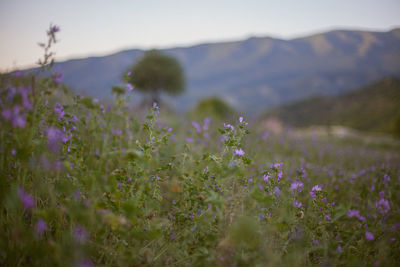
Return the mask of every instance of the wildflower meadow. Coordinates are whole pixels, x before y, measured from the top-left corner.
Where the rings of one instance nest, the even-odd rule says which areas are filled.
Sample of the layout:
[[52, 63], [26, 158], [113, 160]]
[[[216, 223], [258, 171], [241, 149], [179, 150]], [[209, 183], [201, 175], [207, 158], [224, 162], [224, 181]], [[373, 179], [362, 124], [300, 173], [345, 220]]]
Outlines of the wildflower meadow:
[[136, 89], [130, 84], [114, 88], [119, 90], [112, 103], [76, 94], [62, 83], [63, 74], [52, 67], [55, 58], [51, 51], [60, 28], [52, 25], [47, 33], [49, 42], [42, 44], [45, 56], [40, 60], [41, 74], [16, 72], [0, 75], [0, 207], [0, 265], [5, 266], [313, 266], [400, 266], [400, 151], [398, 146], [382, 146], [332, 137], [325, 138], [266, 133], [255, 121], [248, 121], [242, 116], [226, 121], [216, 117], [191, 117], [162, 110], [164, 105], [155, 103], [143, 111], [131, 106], [130, 91]]

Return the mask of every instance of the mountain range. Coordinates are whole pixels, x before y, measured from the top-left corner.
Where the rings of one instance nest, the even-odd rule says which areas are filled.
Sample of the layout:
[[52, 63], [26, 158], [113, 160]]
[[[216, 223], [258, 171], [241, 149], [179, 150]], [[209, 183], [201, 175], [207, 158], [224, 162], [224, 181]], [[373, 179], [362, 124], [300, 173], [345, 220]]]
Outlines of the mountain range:
[[[345, 30], [337, 30], [289, 40], [285, 40], [267, 37], [255, 37], [240, 41], [202, 44], [188, 47], [181, 47], [159, 50], [163, 53], [174, 56], [183, 66], [187, 82], [186, 92], [178, 97], [163, 97], [166, 101], [178, 111], [188, 110], [199, 100], [213, 95], [224, 99], [238, 110], [251, 116], [267, 109], [315, 95], [336, 95], [370, 83], [383, 77], [390, 76], [400, 77], [400, 28], [385, 32], [376, 32]], [[64, 82], [77, 92], [103, 99], [111, 98], [111, 87], [122, 83], [122, 74], [144, 54], [144, 50], [132, 49], [105, 56], [70, 60], [56, 63], [56, 67], [64, 73]], [[140, 94], [134, 94], [133, 99], [140, 99]]]

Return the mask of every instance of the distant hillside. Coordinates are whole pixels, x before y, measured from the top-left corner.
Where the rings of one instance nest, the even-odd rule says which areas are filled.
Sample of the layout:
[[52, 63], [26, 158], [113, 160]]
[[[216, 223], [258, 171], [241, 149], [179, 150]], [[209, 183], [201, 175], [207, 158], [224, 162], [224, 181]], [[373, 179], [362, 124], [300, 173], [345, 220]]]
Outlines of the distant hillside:
[[363, 88], [335, 97], [314, 97], [277, 108], [269, 111], [262, 117], [276, 118], [291, 126], [300, 127], [315, 125], [341, 125], [364, 131], [392, 133], [395, 121], [400, 115], [400, 80], [396, 78], [390, 77], [381, 80]]
[[[290, 40], [283, 40], [266, 37], [252, 38], [242, 41], [204, 44], [188, 47], [166, 49], [161, 51], [176, 57], [183, 66], [187, 77], [188, 85], [186, 93], [176, 98], [167, 98], [171, 105], [180, 110], [186, 110], [193, 106], [200, 99], [211, 96], [221, 96], [237, 109], [253, 114], [266, 109], [316, 94], [329, 95], [338, 94], [387, 76], [400, 76], [400, 28], [387, 32], [374, 32], [338, 30]], [[107, 56], [72, 60], [55, 64], [64, 72], [64, 81], [78, 92], [83, 92], [92, 96], [106, 98], [110, 97], [110, 88], [121, 82], [121, 73], [140, 58], [145, 51], [134, 49]]]

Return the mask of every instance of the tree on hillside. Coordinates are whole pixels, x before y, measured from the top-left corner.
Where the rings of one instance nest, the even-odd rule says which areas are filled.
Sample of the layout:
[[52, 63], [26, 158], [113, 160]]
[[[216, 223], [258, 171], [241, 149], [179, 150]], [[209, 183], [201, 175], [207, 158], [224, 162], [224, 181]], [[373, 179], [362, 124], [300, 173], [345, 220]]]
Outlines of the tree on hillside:
[[134, 85], [137, 90], [144, 92], [150, 95], [152, 102], [156, 102], [159, 103], [160, 93], [164, 92], [174, 96], [183, 92], [185, 87], [185, 81], [182, 67], [176, 59], [170, 56], [164, 55], [155, 50], [151, 50], [144, 55], [137, 63], [130, 68], [130, 75], [128, 75], [128, 82]]

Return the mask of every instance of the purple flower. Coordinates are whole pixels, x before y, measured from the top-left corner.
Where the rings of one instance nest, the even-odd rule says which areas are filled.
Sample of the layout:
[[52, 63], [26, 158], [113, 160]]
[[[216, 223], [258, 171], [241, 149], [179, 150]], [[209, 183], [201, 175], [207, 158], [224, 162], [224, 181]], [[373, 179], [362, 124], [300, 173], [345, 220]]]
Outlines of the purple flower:
[[74, 199], [78, 200], [81, 196], [81, 193], [79, 189], [77, 189], [74, 194]]
[[5, 109], [2, 111], [2, 115], [5, 120], [9, 120], [11, 118], [12, 114], [11, 110], [9, 109]]
[[13, 126], [15, 127], [24, 128], [26, 124], [26, 120], [24, 116], [18, 115], [17, 115], [13, 117], [12, 122]]
[[128, 92], [129, 90], [129, 92], [133, 91], [134, 88], [133, 87], [131, 83], [127, 83], [125, 87]]
[[23, 75], [23, 72], [21, 71], [17, 71], [13, 74], [15, 78], [16, 77], [19, 77]]
[[196, 121], [192, 121], [192, 125], [196, 128], [196, 133], [200, 134], [201, 132], [201, 127]]
[[302, 207], [302, 203], [296, 200], [293, 202], [293, 206], [297, 208], [298, 208]]
[[224, 122], [224, 128], [227, 128], [232, 130], [233, 131], [234, 130], [234, 126], [233, 126], [230, 124], [225, 124]]
[[74, 114], [73, 113], [71, 121], [74, 123], [77, 123], [79, 121], [77, 116]]
[[210, 118], [206, 117], [204, 120], [203, 125], [203, 129], [204, 131], [208, 130], [210, 121]]
[[375, 205], [377, 209], [378, 209], [380, 213], [384, 214], [388, 213], [388, 212], [390, 209], [389, 201], [384, 199], [385, 198], [382, 198], [378, 201], [376, 201]]
[[194, 139], [189, 137], [187, 139], [186, 137], [186, 142], [190, 143], [194, 142]]
[[37, 223], [35, 228], [35, 232], [37, 236], [38, 237], [39, 237], [47, 230], [47, 226], [46, 222], [42, 219], [39, 219]]
[[76, 242], [81, 243], [85, 243], [88, 239], [88, 234], [85, 228], [81, 226], [78, 226], [74, 228], [73, 233], [74, 238]]
[[58, 120], [61, 120], [64, 116], [65, 114], [63, 106], [59, 103], [56, 103], [55, 108], [54, 106], [54, 111], [57, 115], [58, 113]]
[[56, 83], [61, 83], [62, 81], [62, 79], [64, 75], [62, 72], [59, 72], [52, 75], [52, 80]]
[[315, 185], [312, 189], [310, 193], [311, 197], [314, 198], [316, 197], [316, 193], [314, 193], [322, 190], [322, 189], [319, 185]]
[[237, 156], [242, 156], [246, 153], [240, 148], [235, 150], [234, 149], [234, 154]]
[[283, 166], [283, 163], [281, 162], [279, 163], [271, 163], [270, 167], [273, 168], [279, 168]]
[[385, 182], [389, 182], [390, 180], [390, 176], [388, 174], [384, 174], [384, 178], [383, 176]]
[[359, 210], [355, 210], [349, 209], [347, 215], [350, 218], [355, 217], [359, 219], [361, 221], [365, 221], [365, 217], [361, 216]]
[[280, 170], [277, 176], [278, 180], [279, 183], [280, 179], [282, 179], [283, 173], [282, 171], [281, 171]]
[[32, 105], [29, 100], [28, 95], [29, 89], [30, 91], [30, 87], [24, 88], [26, 87], [19, 87], [19, 92], [22, 98], [22, 104], [25, 109], [32, 110]]
[[374, 235], [370, 232], [366, 231], [365, 236], [366, 240], [371, 241], [375, 240], [374, 239]]
[[270, 176], [268, 175], [264, 175], [263, 177], [264, 181], [268, 184]]
[[53, 127], [49, 127], [47, 130], [48, 148], [49, 148], [51, 152], [56, 153], [59, 151], [61, 141], [63, 140], [65, 136], [64, 135], [61, 130], [58, 129]]
[[275, 187], [274, 190], [275, 196], [278, 197], [279, 197], [281, 191], [279, 187]]
[[290, 189], [295, 191], [297, 190], [298, 192], [302, 192], [303, 187], [304, 189], [304, 184], [300, 181], [296, 181], [291, 184]]
[[23, 189], [19, 188], [18, 191], [18, 195], [24, 208], [24, 209], [28, 210], [32, 209], [35, 205], [35, 201], [34, 201], [33, 197], [26, 193]]
[[111, 130], [112, 134], [117, 135], [122, 135], [123, 134], [122, 130], [118, 129], [113, 129]]
[[60, 27], [56, 25], [52, 26], [51, 27], [51, 31], [55, 33], [59, 32], [60, 31]]

